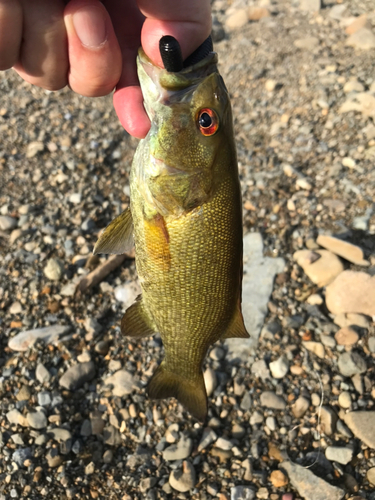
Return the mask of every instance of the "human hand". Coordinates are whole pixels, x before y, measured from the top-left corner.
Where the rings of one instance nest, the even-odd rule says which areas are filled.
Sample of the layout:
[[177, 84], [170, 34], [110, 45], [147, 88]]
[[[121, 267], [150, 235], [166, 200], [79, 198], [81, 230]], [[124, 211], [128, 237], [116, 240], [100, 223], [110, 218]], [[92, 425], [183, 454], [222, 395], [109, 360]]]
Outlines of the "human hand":
[[142, 44], [144, 51], [155, 64], [163, 66], [159, 51], [159, 40], [164, 35], [172, 35], [179, 41], [184, 59], [198, 47], [209, 35], [211, 26], [210, 0], [137, 0], [102, 0], [72, 0], [68, 2], [62, 0], [0, 0], [0, 70], [14, 68], [23, 79], [32, 84], [51, 90], [58, 90], [69, 84], [73, 91], [91, 97], [106, 95], [116, 88], [113, 99], [115, 109], [123, 126], [130, 134], [140, 138], [145, 136], [151, 125], [143, 107], [143, 100], [137, 77], [135, 61], [138, 48]]

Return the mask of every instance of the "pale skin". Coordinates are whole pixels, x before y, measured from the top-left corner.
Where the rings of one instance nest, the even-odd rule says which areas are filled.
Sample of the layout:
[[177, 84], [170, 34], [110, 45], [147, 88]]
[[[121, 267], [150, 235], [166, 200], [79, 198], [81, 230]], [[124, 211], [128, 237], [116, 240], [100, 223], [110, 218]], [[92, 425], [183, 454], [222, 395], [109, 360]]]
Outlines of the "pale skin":
[[137, 77], [135, 61], [138, 48], [141, 44], [148, 57], [157, 65], [163, 66], [159, 51], [159, 40], [164, 35], [172, 35], [179, 41], [184, 59], [194, 51], [209, 35], [211, 28], [210, 0], [104, 0], [100, 2], [96, 0], [0, 0], [0, 70], [13, 68], [25, 81], [48, 90], [58, 90], [68, 85], [73, 91], [85, 96], [94, 97], [107, 95], [114, 89], [113, 103], [121, 123], [131, 135], [142, 139], [147, 133], [150, 123], [143, 107], [143, 100]]

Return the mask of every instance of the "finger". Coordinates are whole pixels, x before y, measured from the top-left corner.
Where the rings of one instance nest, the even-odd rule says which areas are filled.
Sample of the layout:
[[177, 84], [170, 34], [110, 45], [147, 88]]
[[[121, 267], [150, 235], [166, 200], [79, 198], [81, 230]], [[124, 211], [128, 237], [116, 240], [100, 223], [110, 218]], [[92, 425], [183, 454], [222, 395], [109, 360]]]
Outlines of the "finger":
[[179, 41], [184, 60], [210, 35], [211, 27], [210, 0], [192, 0], [176, 2], [175, 0], [138, 0], [138, 4], [142, 13], [147, 17], [143, 25], [141, 39], [143, 48], [145, 52], [156, 65], [163, 66], [159, 50], [159, 41], [162, 36], [167, 35], [171, 35]]
[[68, 48], [70, 67], [68, 78], [70, 86], [75, 92], [87, 96], [101, 96], [110, 93], [116, 85], [120, 78], [122, 66], [122, 60], [121, 53], [109, 14], [103, 4], [97, 0], [72, 0], [66, 7], [64, 15], [68, 39]]
[[150, 122], [143, 106], [143, 99], [138, 80], [136, 69], [136, 58], [138, 49], [140, 45], [140, 35], [144, 17], [139, 10], [136, 0], [107, 0], [105, 4], [111, 16], [114, 28], [122, 51], [123, 63], [122, 73], [114, 94], [113, 101], [115, 109], [121, 123], [128, 133], [136, 137], [141, 138], [145, 136], [150, 126]]
[[22, 78], [32, 84], [51, 90], [56, 90], [65, 86], [67, 82], [67, 75], [68, 63], [65, 28], [63, 21], [63, 12], [64, 4], [62, 0], [53, 1], [47, 0], [22, 0], [23, 18], [23, 39], [19, 61], [13, 68], [19, 73]]
[[20, 3], [16, 0], [0, 0], [0, 70], [5, 70], [10, 68], [18, 61], [22, 37], [22, 9]]

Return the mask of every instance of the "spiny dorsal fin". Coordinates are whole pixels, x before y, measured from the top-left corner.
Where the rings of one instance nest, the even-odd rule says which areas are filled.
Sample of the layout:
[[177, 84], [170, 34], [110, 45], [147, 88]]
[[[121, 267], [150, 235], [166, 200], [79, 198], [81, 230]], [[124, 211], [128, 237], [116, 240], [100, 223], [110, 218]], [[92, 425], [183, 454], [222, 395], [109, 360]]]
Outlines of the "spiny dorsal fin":
[[246, 329], [242, 315], [240, 301], [237, 307], [233, 318], [226, 331], [221, 337], [222, 340], [229, 338], [250, 338], [250, 336]]
[[121, 254], [129, 252], [134, 245], [132, 216], [130, 208], [128, 208], [114, 219], [110, 223], [101, 233], [95, 246], [93, 253], [96, 254], [100, 253], [109, 254]]
[[126, 311], [121, 322], [121, 331], [123, 335], [133, 337], [141, 338], [153, 335], [157, 332], [157, 328], [147, 311], [142, 300], [142, 296], [140, 294], [136, 300]]
[[202, 422], [206, 419], [207, 413], [207, 395], [202, 372], [198, 375], [197, 379], [190, 381], [173, 372], [168, 371], [164, 360], [154, 374], [147, 387], [148, 396], [152, 399], [162, 399], [170, 397], [174, 397], [196, 418]]

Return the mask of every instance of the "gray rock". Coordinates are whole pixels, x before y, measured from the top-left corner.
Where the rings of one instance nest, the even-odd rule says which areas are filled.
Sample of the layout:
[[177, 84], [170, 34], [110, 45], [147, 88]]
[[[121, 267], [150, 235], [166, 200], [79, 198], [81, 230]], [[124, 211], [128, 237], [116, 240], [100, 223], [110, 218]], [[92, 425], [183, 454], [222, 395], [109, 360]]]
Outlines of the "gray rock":
[[105, 427], [103, 433], [103, 442], [108, 445], [113, 446], [117, 446], [122, 443], [121, 442], [121, 435], [118, 429], [111, 425]]
[[183, 435], [179, 442], [168, 447], [162, 452], [164, 460], [171, 461], [182, 460], [190, 456], [193, 446], [193, 442], [191, 438], [184, 436]]
[[286, 408], [286, 404], [284, 399], [280, 396], [276, 395], [274, 392], [270, 391], [266, 391], [261, 394], [260, 398], [260, 402], [263, 407], [279, 410], [283, 410]]
[[194, 487], [196, 480], [196, 475], [195, 470], [192, 464], [188, 461], [184, 461], [182, 465], [182, 470], [172, 471], [169, 478], [169, 483], [171, 487], [177, 491], [184, 493], [190, 490]]
[[28, 424], [31, 428], [38, 429], [42, 429], [46, 427], [47, 425], [47, 419], [45, 414], [41, 411], [37, 411], [33, 412], [29, 412], [26, 417]]
[[17, 351], [25, 351], [29, 349], [37, 340], [43, 340], [47, 344], [56, 342], [61, 336], [67, 333], [71, 330], [71, 326], [54, 325], [46, 327], [21, 332], [14, 337], [10, 339], [8, 345], [12, 350]]
[[60, 379], [59, 382], [60, 386], [68, 390], [74, 390], [80, 387], [85, 383], [91, 381], [95, 376], [96, 371], [95, 368], [95, 364], [91, 361], [89, 362], [76, 364], [69, 368]]
[[4, 215], [0, 215], [0, 230], [5, 231], [11, 230], [15, 228], [17, 225], [17, 219], [14, 218], [9, 216]]
[[250, 418], [250, 425], [257, 425], [263, 423], [264, 418], [263, 414], [258, 411], [254, 411], [256, 412], [253, 412]]
[[231, 500], [252, 500], [256, 498], [256, 496], [255, 491], [251, 488], [247, 486], [236, 486], [231, 488]]
[[64, 266], [62, 262], [58, 259], [52, 258], [50, 259], [49, 259], [43, 271], [45, 275], [48, 279], [52, 281], [56, 281], [60, 280], [63, 275], [64, 271]]
[[82, 423], [80, 431], [80, 435], [84, 437], [88, 437], [91, 436], [92, 432], [91, 425], [91, 421], [87, 419], [85, 419]]
[[245, 392], [245, 393], [241, 401], [240, 408], [245, 411], [247, 411], [251, 408], [252, 404], [252, 400], [251, 396], [249, 392]]
[[217, 436], [215, 432], [212, 428], [208, 427], [204, 429], [201, 440], [198, 446], [198, 452], [200, 452], [205, 449], [217, 439]]
[[368, 470], [366, 475], [367, 479], [371, 485], [375, 486], [375, 467], [373, 467]]
[[283, 355], [276, 360], [270, 363], [269, 366], [272, 376], [276, 379], [280, 379], [284, 378], [287, 374], [289, 370], [289, 363], [287, 357]]
[[298, 48], [303, 50], [312, 51], [317, 47], [319, 46], [319, 39], [313, 36], [306, 36], [308, 37], [301, 38], [294, 41], [294, 45]]
[[369, 337], [368, 342], [368, 347], [371, 353], [375, 353], [375, 337], [373, 336], [371, 337]]
[[216, 447], [221, 449], [224, 450], [230, 450], [232, 449], [234, 445], [233, 444], [230, 440], [223, 437], [219, 437], [216, 442], [215, 445]]
[[16, 315], [21, 313], [23, 309], [22, 305], [19, 301], [12, 303], [12, 304], [9, 309], [9, 313], [13, 315]]
[[116, 300], [124, 304], [124, 307], [128, 307], [131, 306], [141, 292], [140, 286], [138, 282], [130, 282], [119, 286], [114, 289], [114, 293]]
[[341, 374], [347, 377], [350, 377], [356, 374], [360, 374], [366, 372], [367, 368], [366, 362], [358, 353], [354, 352], [345, 352], [340, 355], [338, 361], [338, 367]]
[[14, 461], [19, 467], [23, 467], [24, 465], [25, 460], [29, 459], [33, 457], [32, 449], [30, 448], [23, 448], [21, 449], [17, 449], [12, 455], [12, 461]]
[[38, 401], [38, 405], [43, 407], [45, 406], [49, 406], [51, 403], [51, 396], [49, 392], [47, 391], [43, 391], [39, 393], [38, 393], [37, 397]]
[[281, 468], [286, 471], [292, 484], [296, 489], [301, 497], [307, 500], [340, 500], [344, 497], [345, 492], [339, 488], [331, 485], [322, 479], [314, 475], [311, 470], [288, 461], [283, 463], [282, 461]]
[[236, 338], [224, 340], [228, 350], [227, 357], [229, 360], [238, 359], [247, 360], [252, 350], [256, 345], [268, 310], [267, 305], [270, 296], [272, 292], [275, 275], [282, 272], [286, 262], [280, 258], [271, 258], [263, 256], [263, 243], [261, 233], [248, 233], [244, 238], [244, 259], [242, 295], [242, 309], [246, 328], [252, 338], [248, 339], [240, 339]]
[[42, 363], [38, 363], [35, 373], [36, 378], [40, 383], [44, 384], [49, 382], [51, 377], [51, 376], [49, 372]]
[[346, 424], [356, 437], [365, 443], [369, 447], [375, 450], [375, 411], [359, 411], [355, 412], [350, 412], [345, 415], [344, 420]]
[[328, 460], [332, 461], [337, 462], [344, 465], [348, 464], [352, 459], [353, 457], [353, 449], [348, 447], [330, 446], [328, 446], [325, 451], [325, 455]]
[[114, 396], [122, 397], [130, 394], [133, 390], [133, 377], [130, 373], [125, 370], [119, 370], [111, 376], [104, 380], [105, 385], [113, 386], [112, 391]]

